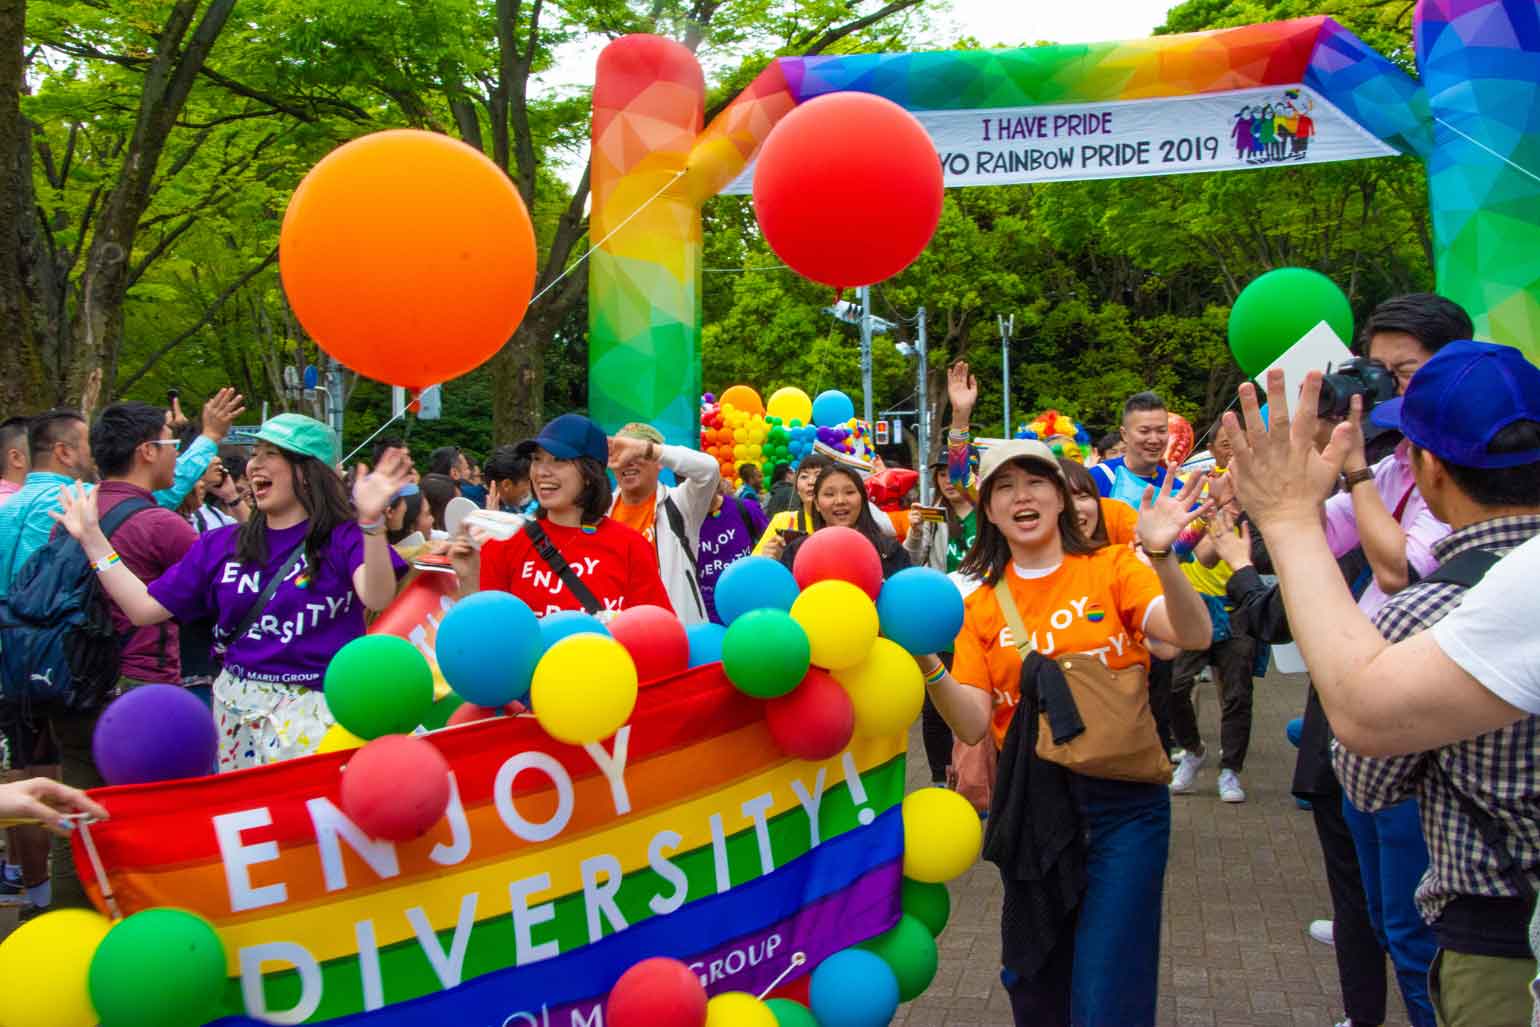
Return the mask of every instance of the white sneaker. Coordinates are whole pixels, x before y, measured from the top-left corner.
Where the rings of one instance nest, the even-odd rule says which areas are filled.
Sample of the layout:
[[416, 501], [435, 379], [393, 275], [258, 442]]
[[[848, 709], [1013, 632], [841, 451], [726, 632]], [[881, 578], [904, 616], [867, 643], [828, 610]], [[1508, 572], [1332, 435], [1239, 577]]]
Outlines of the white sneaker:
[[1308, 927], [1308, 935], [1316, 941], [1329, 946], [1334, 946], [1334, 922], [1329, 919], [1319, 919], [1311, 922]]
[[1206, 761], [1206, 753], [1194, 754], [1190, 752], [1184, 752], [1179, 761], [1171, 779], [1170, 789], [1173, 794], [1192, 794], [1195, 790], [1195, 779], [1199, 770]]
[[1218, 793], [1221, 800], [1227, 803], [1242, 803], [1246, 801], [1246, 794], [1235, 771], [1224, 768], [1220, 773], [1218, 779]]

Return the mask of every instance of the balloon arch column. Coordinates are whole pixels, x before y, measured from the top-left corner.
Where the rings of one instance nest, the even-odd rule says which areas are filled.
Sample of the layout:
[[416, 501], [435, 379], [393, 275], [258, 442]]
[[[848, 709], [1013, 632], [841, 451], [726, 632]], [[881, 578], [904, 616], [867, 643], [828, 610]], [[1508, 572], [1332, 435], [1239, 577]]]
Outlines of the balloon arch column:
[[1532, 0], [1421, 0], [1414, 25], [1420, 83], [1326, 16], [1121, 43], [1001, 50], [777, 59], [703, 131], [704, 81], [693, 55], [680, 45], [653, 36], [625, 36], [600, 56], [594, 93], [591, 234], [602, 241], [590, 267], [590, 408], [606, 429], [637, 419], [654, 423], [674, 442], [691, 444], [697, 436], [700, 386], [701, 204], [719, 191], [748, 192], [755, 157], [774, 126], [798, 104], [830, 92], [855, 91], [885, 96], [914, 113], [932, 135], [949, 187], [1226, 170], [1407, 154], [1419, 156], [1428, 167], [1438, 289], [1470, 310], [1481, 337], [1514, 345], [1540, 361], [1540, 135], [1529, 115], [1540, 103], [1540, 10]]

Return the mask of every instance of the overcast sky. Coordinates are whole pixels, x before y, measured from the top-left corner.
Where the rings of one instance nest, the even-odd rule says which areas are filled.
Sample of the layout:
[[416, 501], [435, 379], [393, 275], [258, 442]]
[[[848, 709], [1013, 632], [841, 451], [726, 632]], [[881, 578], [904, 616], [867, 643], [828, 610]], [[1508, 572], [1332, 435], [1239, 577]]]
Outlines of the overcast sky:
[[954, 18], [964, 33], [976, 37], [986, 45], [1006, 44], [1013, 45], [1036, 42], [1075, 43], [1109, 41], [1146, 37], [1165, 20], [1166, 12], [1177, 0], [1018, 0], [1014, 4], [997, 0], [953, 0]]

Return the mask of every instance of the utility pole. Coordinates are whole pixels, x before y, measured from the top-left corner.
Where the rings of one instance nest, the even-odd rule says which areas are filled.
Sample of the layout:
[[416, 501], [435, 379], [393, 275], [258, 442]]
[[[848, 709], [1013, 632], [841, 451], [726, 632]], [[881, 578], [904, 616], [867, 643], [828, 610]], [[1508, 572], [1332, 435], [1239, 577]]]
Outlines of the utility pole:
[[928, 372], [927, 355], [926, 310], [922, 305], [918, 311], [917, 342], [918, 368], [918, 384], [917, 397], [919, 449], [920, 491], [920, 504], [929, 505], [931, 501], [931, 476], [927, 470], [929, 462], [931, 440], [930, 415], [927, 386]]
[[861, 305], [861, 320], [860, 359], [863, 388], [863, 401], [864, 419], [867, 425], [873, 424], [872, 367], [872, 323], [870, 293], [870, 286], [861, 286], [859, 290]]
[[1008, 318], [1003, 315], [998, 315], [997, 320], [1001, 337], [1004, 428], [1003, 438], [1009, 439], [1013, 437], [1011, 414], [1010, 358], [1009, 343], [1014, 330], [1014, 314]]
[[335, 358], [329, 356], [327, 366], [329, 419], [340, 446], [343, 435], [343, 411], [342, 402], [344, 390], [343, 367]]

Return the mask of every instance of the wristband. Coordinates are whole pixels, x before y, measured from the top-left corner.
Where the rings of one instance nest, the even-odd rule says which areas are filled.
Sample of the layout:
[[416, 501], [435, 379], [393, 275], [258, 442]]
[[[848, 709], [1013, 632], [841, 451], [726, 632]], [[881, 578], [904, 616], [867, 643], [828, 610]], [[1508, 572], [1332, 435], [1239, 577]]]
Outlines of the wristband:
[[1173, 550], [1169, 547], [1162, 549], [1152, 549], [1141, 546], [1146, 557], [1153, 561], [1166, 559], [1172, 556]]
[[379, 534], [384, 526], [384, 518], [374, 520], [366, 522], [361, 520], [358, 523], [360, 530], [366, 535], [374, 536]]
[[1374, 476], [1372, 468], [1365, 467], [1354, 471], [1344, 473], [1342, 477], [1344, 488], [1349, 491], [1360, 484], [1372, 481]]
[[932, 671], [926, 674], [924, 680], [925, 685], [928, 687], [940, 682], [947, 675], [948, 671], [943, 661], [938, 661], [937, 667]]
[[105, 573], [115, 566], [121, 563], [121, 557], [114, 551], [109, 551], [106, 555], [93, 563], [92, 566], [96, 573], [100, 575]]

